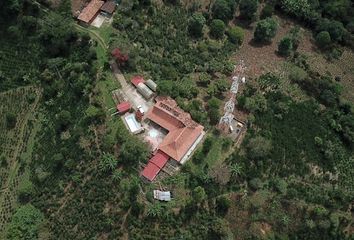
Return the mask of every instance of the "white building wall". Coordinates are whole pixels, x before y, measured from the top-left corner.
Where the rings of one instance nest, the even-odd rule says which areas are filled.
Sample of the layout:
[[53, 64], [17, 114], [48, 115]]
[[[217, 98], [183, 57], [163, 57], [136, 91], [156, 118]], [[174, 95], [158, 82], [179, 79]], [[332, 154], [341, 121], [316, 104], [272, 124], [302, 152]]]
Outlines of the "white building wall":
[[203, 138], [205, 134], [204, 130], [199, 136], [197, 139], [189, 149], [185, 155], [183, 157], [179, 163], [183, 165], [190, 157], [195, 149], [201, 141]]

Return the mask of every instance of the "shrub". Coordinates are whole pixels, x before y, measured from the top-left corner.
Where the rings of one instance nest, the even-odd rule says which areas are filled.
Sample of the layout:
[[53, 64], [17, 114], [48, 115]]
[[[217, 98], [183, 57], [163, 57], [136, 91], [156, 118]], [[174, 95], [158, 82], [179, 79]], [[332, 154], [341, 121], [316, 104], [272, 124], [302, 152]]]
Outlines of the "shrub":
[[285, 37], [279, 42], [278, 47], [278, 53], [283, 56], [289, 56], [291, 53], [293, 49], [293, 43], [291, 38], [289, 37]]
[[289, 72], [289, 78], [291, 81], [299, 83], [305, 81], [308, 77], [308, 75], [306, 71], [299, 67], [295, 66], [291, 68]]
[[11, 113], [7, 113], [6, 116], [6, 127], [9, 129], [13, 129], [16, 125], [17, 119], [15, 114]]
[[321, 48], [327, 48], [331, 43], [331, 38], [330, 34], [326, 31], [322, 31], [316, 35], [316, 41], [317, 45]]
[[199, 203], [203, 202], [206, 198], [207, 196], [203, 187], [199, 186], [197, 186], [197, 187], [193, 189], [192, 193], [192, 197], [195, 203]]
[[219, 19], [214, 19], [211, 24], [210, 27], [210, 32], [211, 36], [212, 36], [218, 39], [222, 38], [224, 34], [225, 30], [225, 25], [223, 21]]
[[354, 20], [353, 20], [347, 24], [346, 27], [346, 28], [350, 33], [354, 34]]
[[117, 167], [118, 161], [113, 155], [108, 153], [104, 153], [100, 160], [99, 165], [99, 167], [100, 171], [105, 172], [110, 172], [114, 170]]
[[276, 34], [278, 25], [276, 21], [272, 18], [268, 18], [258, 22], [254, 33], [254, 37], [255, 41], [260, 42], [270, 42], [272, 38], [274, 38]]
[[264, 187], [262, 186], [264, 185], [262, 180], [258, 178], [255, 178], [251, 180], [250, 179], [249, 184], [252, 190], [258, 190]]
[[216, 210], [217, 210], [219, 214], [224, 215], [226, 214], [228, 210], [231, 205], [231, 201], [229, 197], [225, 196], [221, 196], [216, 199]]
[[260, 16], [261, 19], [265, 19], [271, 17], [272, 17], [272, 16], [274, 12], [274, 6], [269, 4], [266, 4], [262, 10]]
[[218, 123], [220, 117], [220, 113], [219, 109], [221, 104], [220, 100], [214, 97], [212, 97], [208, 102], [208, 112], [211, 124], [215, 124]]
[[317, 33], [324, 31], [328, 32], [332, 41], [338, 42], [342, 41], [343, 37], [345, 33], [346, 32], [342, 23], [334, 20], [331, 20], [324, 18], [319, 21], [318, 22], [316, 29]]
[[41, 222], [43, 221], [44, 217], [40, 211], [30, 204], [26, 204], [28, 205], [21, 206], [16, 212], [13, 216], [7, 232], [6, 239], [12, 240], [19, 239], [28, 240], [37, 239], [38, 235], [38, 230]]
[[238, 46], [242, 45], [244, 38], [244, 32], [242, 28], [236, 26], [236, 27], [231, 28], [227, 33], [230, 42], [232, 42], [233, 44], [240, 45]]
[[255, 15], [257, 11], [258, 5], [258, 0], [241, 0], [239, 8], [240, 12], [240, 17], [245, 19], [250, 20], [254, 19]]
[[31, 198], [35, 193], [35, 189], [33, 183], [29, 180], [25, 180], [21, 182], [19, 186], [19, 198], [20, 202], [26, 202], [30, 200]]
[[191, 35], [197, 37], [201, 37], [203, 33], [203, 28], [206, 21], [205, 17], [200, 13], [194, 13], [191, 18], [189, 22], [189, 31]]

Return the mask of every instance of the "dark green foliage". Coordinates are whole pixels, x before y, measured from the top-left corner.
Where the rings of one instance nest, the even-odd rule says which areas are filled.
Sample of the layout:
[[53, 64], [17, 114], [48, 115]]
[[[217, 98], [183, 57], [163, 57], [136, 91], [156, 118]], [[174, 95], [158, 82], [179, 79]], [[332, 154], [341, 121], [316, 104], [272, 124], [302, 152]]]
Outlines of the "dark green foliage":
[[220, 118], [220, 111], [221, 101], [214, 97], [208, 101], [208, 114], [210, 119], [210, 123], [213, 125], [217, 124]]
[[252, 113], [261, 112], [265, 112], [267, 109], [268, 108], [266, 99], [262, 94], [258, 93], [257, 94], [251, 97], [247, 97], [245, 100], [243, 105], [244, 109]]
[[321, 31], [323, 32], [319, 32], [316, 36], [316, 42], [319, 47], [324, 48], [328, 48], [330, 46], [331, 42], [331, 38], [330, 34], [326, 31]]
[[205, 17], [200, 13], [194, 13], [189, 21], [189, 31], [191, 35], [197, 37], [201, 37], [203, 33], [203, 28], [206, 21]]
[[258, 178], [255, 178], [249, 181], [250, 187], [251, 189], [255, 191], [256, 190], [262, 189], [264, 185], [263, 181], [262, 180]]
[[101, 107], [96, 107], [92, 105], [91, 105], [86, 109], [85, 113], [87, 120], [93, 123], [99, 123], [103, 121], [105, 117], [105, 113]]
[[225, 30], [225, 25], [223, 21], [219, 19], [214, 19], [211, 23], [210, 28], [210, 32], [211, 36], [218, 39], [223, 38]]
[[353, 34], [354, 32], [354, 20], [353, 20], [346, 25], [346, 29], [351, 33]]
[[350, 13], [350, 11], [352, 8], [352, 3], [349, 1], [351, 0], [339, 0], [335, 1], [322, 1], [324, 2], [322, 6], [323, 6], [323, 14], [326, 18], [327, 17], [335, 19], [346, 19]]
[[11, 113], [7, 113], [6, 116], [6, 126], [8, 129], [12, 129], [16, 126], [17, 118], [15, 114]]
[[69, 49], [70, 43], [75, 41], [78, 37], [76, 32], [73, 29], [70, 22], [66, 19], [60, 15], [52, 13], [51, 12], [41, 24], [41, 27], [39, 33], [40, 41], [47, 46], [46, 49], [48, 54], [53, 57], [62, 56], [67, 56], [69, 53]]
[[247, 145], [248, 152], [248, 156], [252, 159], [263, 159], [269, 155], [272, 149], [272, 146], [271, 141], [263, 137], [259, 136], [256, 137], [251, 139]]
[[118, 161], [113, 155], [108, 153], [104, 153], [100, 160], [99, 167], [100, 171], [105, 172], [111, 171], [109, 172], [111, 172], [117, 167]]
[[137, 139], [132, 137], [128, 137], [121, 147], [119, 159], [126, 167], [130, 168], [134, 168], [138, 166], [139, 162], [146, 162], [148, 159], [149, 153], [148, 146], [145, 144], [135, 144], [139, 141]]
[[[228, 80], [224, 79], [219, 79], [211, 84], [210, 84], [207, 91], [210, 96], [215, 96], [220, 97], [230, 86]], [[212, 72], [220, 72], [215, 70], [215, 71]]]
[[231, 43], [236, 44], [236, 45], [241, 46], [243, 42], [244, 38], [244, 32], [242, 28], [236, 26], [231, 28], [227, 31], [227, 35]]
[[199, 186], [195, 188], [192, 192], [192, 196], [193, 200], [195, 203], [199, 203], [203, 202], [206, 198], [207, 196], [203, 187]]
[[18, 191], [19, 191], [19, 201], [23, 203], [28, 201], [33, 198], [36, 192], [35, 190], [35, 186], [33, 184], [30, 180], [25, 180], [20, 183]]
[[[343, 26], [347, 24], [350, 20], [352, 16], [350, 15], [353, 11], [353, 7], [349, 0], [324, 1], [310, 0], [312, 1], [302, 0], [298, 1], [290, 0], [282, 0], [277, 2], [277, 7], [289, 15], [296, 18], [312, 28], [316, 34], [322, 31], [328, 31], [333, 41], [352, 47], [353, 46], [353, 37]], [[350, 32], [350, 27], [346, 29]]]
[[272, 16], [274, 12], [274, 6], [270, 4], [266, 4], [263, 8], [260, 15], [260, 18], [263, 19], [267, 18], [272, 17]]
[[221, 196], [216, 199], [216, 208], [217, 212], [221, 215], [225, 215], [226, 214], [228, 210], [231, 205], [231, 200], [226, 196]]
[[216, 0], [212, 7], [213, 17], [215, 19], [220, 19], [224, 21], [224, 22], [228, 22], [229, 20], [233, 19], [236, 6], [236, 1], [234, 0]]
[[316, 30], [318, 33], [323, 31], [327, 31], [329, 33], [332, 40], [338, 42], [342, 41], [345, 30], [342, 23], [337, 21], [331, 20], [324, 18], [318, 22], [316, 29]]
[[278, 53], [283, 56], [289, 56], [291, 53], [293, 49], [293, 42], [291, 38], [289, 37], [285, 37], [279, 42], [278, 47]]
[[258, 7], [258, 0], [241, 0], [239, 6], [240, 13], [240, 17], [247, 20], [253, 20], [255, 17]]
[[256, 28], [254, 33], [254, 37], [255, 41], [263, 43], [266, 42], [270, 42], [275, 36], [277, 31], [278, 25], [276, 21], [272, 18], [267, 18], [263, 20], [262, 20], [257, 23]]
[[30, 240], [37, 239], [38, 235], [38, 230], [40, 225], [44, 218], [43, 214], [40, 211], [30, 204], [28, 204], [20, 207], [13, 216], [7, 232], [6, 236], [8, 240], [18, 240], [16, 239]]
[[22, 9], [23, 3], [25, 1], [21, 0], [11, 0], [9, 1], [1, 1], [0, 6], [1, 15], [0, 13], [1, 18], [5, 18], [6, 20], [6, 17], [16, 16]]

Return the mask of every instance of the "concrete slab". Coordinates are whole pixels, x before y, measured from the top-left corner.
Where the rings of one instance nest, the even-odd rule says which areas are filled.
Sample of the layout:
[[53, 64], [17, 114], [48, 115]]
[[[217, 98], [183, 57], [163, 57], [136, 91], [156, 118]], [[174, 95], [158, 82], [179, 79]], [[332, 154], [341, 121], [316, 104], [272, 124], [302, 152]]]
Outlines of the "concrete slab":
[[106, 19], [107, 18], [99, 14], [93, 21], [91, 24], [91, 25], [95, 27], [100, 28], [105, 21]]

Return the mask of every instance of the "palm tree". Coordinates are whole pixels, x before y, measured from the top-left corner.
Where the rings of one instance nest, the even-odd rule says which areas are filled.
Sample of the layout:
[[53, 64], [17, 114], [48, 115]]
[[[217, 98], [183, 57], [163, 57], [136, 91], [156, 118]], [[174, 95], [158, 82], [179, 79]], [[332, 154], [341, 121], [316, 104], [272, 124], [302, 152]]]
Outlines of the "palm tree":
[[242, 167], [239, 163], [237, 163], [230, 165], [231, 176], [232, 175], [233, 177], [237, 177], [241, 175], [242, 173], [243, 168]]
[[117, 159], [111, 154], [107, 153], [104, 153], [99, 164], [99, 166], [100, 170], [104, 172], [111, 171], [115, 169], [118, 163]]
[[123, 176], [122, 171], [117, 170], [115, 171], [114, 172], [112, 176], [113, 181], [118, 182], [122, 179], [122, 174]]

